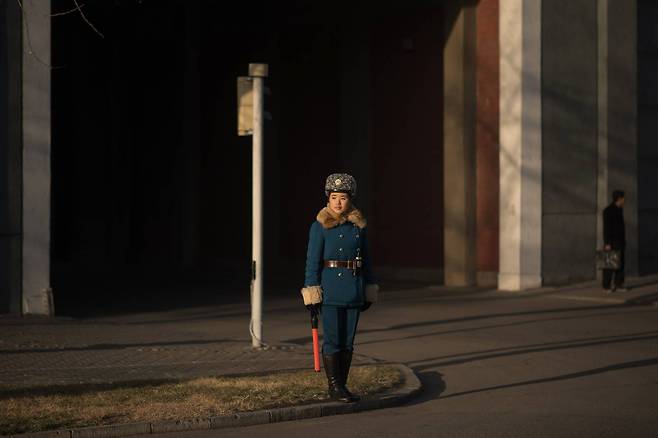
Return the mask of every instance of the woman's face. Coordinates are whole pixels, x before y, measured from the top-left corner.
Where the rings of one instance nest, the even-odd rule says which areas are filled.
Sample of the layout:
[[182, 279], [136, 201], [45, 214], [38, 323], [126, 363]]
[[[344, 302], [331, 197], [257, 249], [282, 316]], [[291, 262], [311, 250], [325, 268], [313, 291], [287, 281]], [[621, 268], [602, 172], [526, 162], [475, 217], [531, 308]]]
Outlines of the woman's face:
[[329, 194], [329, 206], [331, 210], [338, 214], [342, 214], [347, 211], [348, 211], [351, 204], [350, 196], [346, 193], [334, 192]]

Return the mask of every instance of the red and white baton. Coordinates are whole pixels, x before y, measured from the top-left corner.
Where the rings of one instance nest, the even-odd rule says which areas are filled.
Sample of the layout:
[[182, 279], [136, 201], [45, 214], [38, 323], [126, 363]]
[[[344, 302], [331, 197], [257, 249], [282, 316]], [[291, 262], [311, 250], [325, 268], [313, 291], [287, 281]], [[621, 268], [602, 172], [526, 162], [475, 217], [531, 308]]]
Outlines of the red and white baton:
[[318, 318], [316, 314], [311, 316], [312, 334], [313, 343], [314, 365], [314, 370], [317, 372], [321, 372], [320, 363], [319, 340], [318, 335]]

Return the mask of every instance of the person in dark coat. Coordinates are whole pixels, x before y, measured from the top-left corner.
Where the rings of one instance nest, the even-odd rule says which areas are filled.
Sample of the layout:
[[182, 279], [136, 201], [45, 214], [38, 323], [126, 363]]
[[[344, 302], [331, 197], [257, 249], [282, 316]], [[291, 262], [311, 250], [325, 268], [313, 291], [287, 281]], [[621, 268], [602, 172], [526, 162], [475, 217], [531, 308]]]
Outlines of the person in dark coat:
[[377, 299], [378, 289], [371, 272], [369, 247], [367, 241], [367, 221], [352, 202], [356, 195], [356, 180], [349, 174], [332, 174], [326, 179], [325, 192], [328, 198], [327, 206], [320, 211], [310, 228], [305, 271], [305, 285], [302, 291], [304, 303], [312, 315], [321, 314], [323, 337], [322, 356], [328, 383], [329, 396], [334, 400], [353, 402], [359, 400], [346, 387], [353, 354], [355, 337], [360, 314], [368, 309]]
[[603, 232], [604, 248], [606, 251], [615, 250], [620, 252], [620, 265], [618, 270], [604, 269], [602, 282], [603, 287], [607, 292], [626, 291], [624, 287], [625, 249], [626, 244], [625, 233], [625, 227], [623, 214], [624, 196], [624, 192], [616, 189], [613, 193], [613, 202], [603, 210]]

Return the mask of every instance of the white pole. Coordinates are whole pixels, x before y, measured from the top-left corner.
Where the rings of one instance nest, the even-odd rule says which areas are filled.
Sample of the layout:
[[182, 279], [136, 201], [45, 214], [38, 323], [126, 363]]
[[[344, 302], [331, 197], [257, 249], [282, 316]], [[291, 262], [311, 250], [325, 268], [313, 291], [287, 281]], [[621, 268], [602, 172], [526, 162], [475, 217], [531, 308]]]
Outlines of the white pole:
[[259, 349], [262, 345], [262, 306], [263, 262], [262, 251], [263, 247], [262, 232], [262, 214], [263, 182], [262, 178], [263, 168], [263, 82], [268, 73], [268, 64], [249, 64], [249, 74], [253, 80], [253, 134], [252, 138], [253, 146], [252, 171], [253, 178], [252, 187], [252, 209], [253, 213], [252, 226], [252, 269], [251, 326], [252, 346]]

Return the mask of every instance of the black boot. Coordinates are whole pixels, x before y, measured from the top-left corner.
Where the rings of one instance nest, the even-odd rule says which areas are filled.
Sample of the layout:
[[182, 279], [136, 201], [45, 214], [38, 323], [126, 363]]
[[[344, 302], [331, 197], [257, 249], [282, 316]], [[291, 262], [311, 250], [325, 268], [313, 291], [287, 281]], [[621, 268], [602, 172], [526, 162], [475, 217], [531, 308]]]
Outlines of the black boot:
[[343, 382], [341, 370], [340, 353], [336, 353], [334, 354], [323, 354], [323, 360], [328, 382], [328, 392], [331, 399], [334, 400], [349, 403], [356, 401], [346, 389]]
[[341, 374], [343, 387], [344, 387], [347, 394], [355, 401], [359, 401], [360, 399], [359, 397], [354, 395], [348, 390], [346, 386], [348, 379], [350, 369], [352, 360], [353, 352], [348, 350], [344, 350], [340, 352]]

